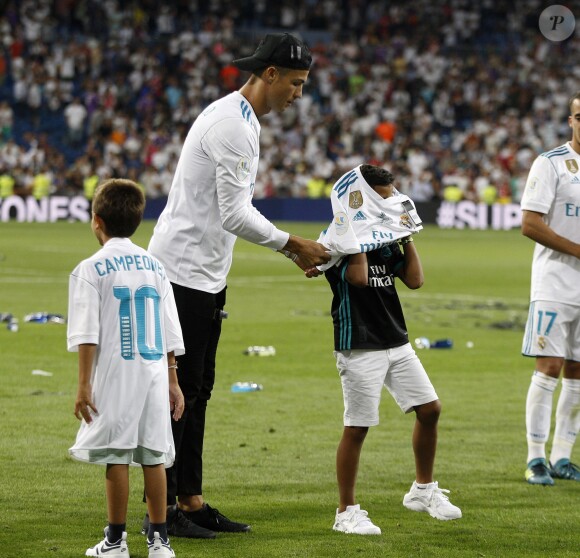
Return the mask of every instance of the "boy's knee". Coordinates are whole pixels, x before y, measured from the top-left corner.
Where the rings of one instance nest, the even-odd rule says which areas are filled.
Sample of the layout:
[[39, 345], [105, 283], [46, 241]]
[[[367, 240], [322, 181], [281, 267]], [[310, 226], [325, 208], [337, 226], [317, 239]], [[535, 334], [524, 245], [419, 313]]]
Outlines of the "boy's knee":
[[344, 435], [351, 439], [360, 441], [364, 440], [368, 432], [368, 427], [354, 426], [345, 426], [344, 431]]
[[417, 418], [421, 423], [428, 424], [435, 424], [438, 420], [441, 413], [442, 406], [440, 401], [437, 398], [437, 400], [416, 407], [416, 412]]

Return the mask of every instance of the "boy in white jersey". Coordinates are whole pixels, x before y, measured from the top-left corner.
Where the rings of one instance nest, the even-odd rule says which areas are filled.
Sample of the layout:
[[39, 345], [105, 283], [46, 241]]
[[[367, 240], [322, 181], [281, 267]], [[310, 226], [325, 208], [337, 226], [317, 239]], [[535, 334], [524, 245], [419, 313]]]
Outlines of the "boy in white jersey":
[[86, 551], [87, 556], [129, 557], [125, 531], [129, 485], [128, 465], [134, 462], [142, 465], [151, 524], [148, 534], [149, 557], [171, 558], [175, 555], [168, 541], [166, 522], [166, 490], [165, 467], [173, 464], [174, 454], [170, 412], [177, 421], [183, 413], [184, 399], [177, 380], [175, 354], [183, 354], [184, 346], [172, 289], [162, 265], [146, 251], [129, 240], [141, 221], [145, 204], [143, 193], [133, 181], [121, 179], [112, 179], [99, 186], [93, 201], [91, 227], [103, 249], [81, 262], [71, 273], [69, 287], [68, 351], [79, 351], [79, 381], [74, 413], [82, 423], [70, 453], [76, 459], [106, 465], [106, 485], [108, 521], [104, 540]]
[[[525, 478], [529, 484], [554, 485], [554, 478], [580, 481], [580, 468], [571, 462], [571, 455], [580, 423], [580, 132], [580, 91], [570, 100], [568, 121], [572, 131], [571, 141], [538, 156], [531, 167], [522, 199], [522, 233], [536, 242], [533, 257], [529, 314], [522, 346], [522, 354], [536, 358], [535, 368], [526, 400], [526, 421], [528, 452]], [[556, 423], [549, 464], [547, 461], [545, 447], [550, 432], [553, 394], [563, 369], [562, 387], [556, 411]]]

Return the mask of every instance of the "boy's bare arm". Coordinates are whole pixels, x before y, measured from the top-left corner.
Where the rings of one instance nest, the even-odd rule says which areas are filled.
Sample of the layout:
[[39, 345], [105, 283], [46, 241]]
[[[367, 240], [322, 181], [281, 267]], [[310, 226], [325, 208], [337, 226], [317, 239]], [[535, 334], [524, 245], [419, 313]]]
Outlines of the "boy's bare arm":
[[177, 365], [173, 350], [167, 354], [168, 360], [168, 369], [170, 409], [173, 413], [172, 417], [176, 421], [180, 419], [184, 410], [184, 397], [178, 382], [177, 371]]
[[410, 240], [403, 243], [404, 259], [404, 263], [401, 270], [398, 275], [399, 277], [406, 286], [411, 289], [418, 289], [423, 285], [424, 281], [423, 269], [419, 255], [414, 242]]
[[78, 354], [78, 368], [79, 370], [77, 395], [75, 403], [74, 412], [76, 418], [80, 420], [84, 419], [88, 423], [92, 423], [91, 410], [96, 414], [99, 414], [92, 400], [92, 387], [90, 382], [97, 346], [94, 344], [80, 344]]
[[357, 253], [349, 256], [348, 265], [345, 276], [348, 283], [360, 288], [368, 286], [368, 266], [366, 253]]

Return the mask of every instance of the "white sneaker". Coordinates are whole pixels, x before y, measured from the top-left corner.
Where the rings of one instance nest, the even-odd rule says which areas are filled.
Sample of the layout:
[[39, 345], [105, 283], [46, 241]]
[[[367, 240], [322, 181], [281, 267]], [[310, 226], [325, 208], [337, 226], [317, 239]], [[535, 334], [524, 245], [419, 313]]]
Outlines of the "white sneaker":
[[175, 554], [169, 543], [168, 539], [165, 543], [160, 537], [159, 532], [155, 531], [153, 541], [148, 541], [149, 555], [148, 553], [149, 558], [175, 558]]
[[440, 489], [437, 482], [433, 482], [426, 488], [419, 488], [415, 480], [410, 490], [404, 497], [403, 504], [409, 510], [427, 512], [433, 517], [440, 520], [451, 520], [463, 517], [460, 509], [452, 504], [444, 493], [448, 493], [451, 491], [444, 489]]
[[130, 557], [126, 540], [127, 538], [127, 533], [123, 532], [121, 539], [115, 543], [110, 543], [107, 538], [108, 526], [104, 531], [105, 535], [104, 540], [98, 544], [86, 550], [85, 555], [93, 557], [98, 556], [106, 556], [112, 558], [130, 558]]
[[343, 533], [365, 535], [381, 535], [381, 529], [373, 524], [368, 517], [368, 512], [360, 509], [360, 505], [352, 505], [347, 507], [344, 512], [339, 513], [337, 508], [333, 530], [343, 532]]

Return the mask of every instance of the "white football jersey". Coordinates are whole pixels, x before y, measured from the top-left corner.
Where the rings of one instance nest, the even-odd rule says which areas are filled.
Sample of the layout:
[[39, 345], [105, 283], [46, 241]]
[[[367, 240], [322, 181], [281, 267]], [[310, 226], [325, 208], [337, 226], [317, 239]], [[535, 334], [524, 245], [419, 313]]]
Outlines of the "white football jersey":
[[[521, 201], [521, 209], [543, 213], [545, 223], [559, 235], [567, 238], [576, 243], [580, 243], [580, 155], [571, 148], [571, 144], [567, 143], [538, 156], [532, 165]], [[533, 257], [531, 287], [531, 301], [544, 300], [580, 306], [580, 260], [572, 256], [550, 249], [536, 242]]]
[[237, 236], [272, 249], [280, 249], [288, 242], [289, 234], [278, 229], [258, 212], [251, 203], [259, 161], [259, 146], [260, 124], [250, 104], [243, 95], [236, 91], [212, 103], [195, 121], [187, 136], [178, 162], [165, 209], [160, 216], [149, 245], [149, 251], [163, 263], [170, 281], [183, 286], [212, 293], [220, 292], [226, 286], [226, 278], [231, 266], [233, 248]]
[[112, 238], [96, 254], [80, 263], [69, 276], [68, 351], [78, 351], [79, 344], [97, 344], [97, 354], [91, 380], [93, 402], [98, 412], [89, 425], [83, 419], [75, 444], [69, 451], [76, 459], [87, 460], [90, 449], [133, 449], [139, 446], [168, 454], [165, 466], [171, 466], [174, 456], [168, 389], [167, 352], [173, 351], [178, 355], [184, 353], [184, 345], [172, 288], [161, 263], [127, 238]]

